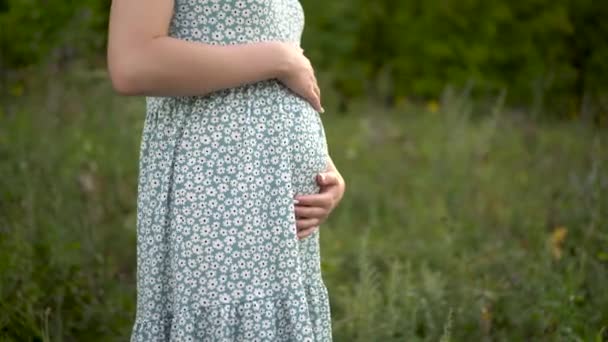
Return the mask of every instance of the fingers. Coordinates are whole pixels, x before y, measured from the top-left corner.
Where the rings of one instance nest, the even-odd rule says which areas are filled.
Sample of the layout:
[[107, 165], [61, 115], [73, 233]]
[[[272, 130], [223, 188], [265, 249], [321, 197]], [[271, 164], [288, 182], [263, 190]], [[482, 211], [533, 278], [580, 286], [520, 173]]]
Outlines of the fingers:
[[339, 182], [339, 178], [335, 172], [322, 172], [324, 173], [319, 173], [317, 176], [317, 183], [320, 185], [325, 186], [329, 185], [338, 184]]
[[320, 95], [320, 90], [317, 84], [315, 82], [314, 87], [314, 91], [318, 98], [319, 98], [319, 102], [320, 102], [321, 94]]
[[311, 72], [310, 77], [314, 91], [318, 96], [320, 99], [320, 89], [319, 89], [317, 80], [313, 70], [311, 67]]
[[321, 221], [317, 218], [305, 218], [303, 219], [298, 219], [296, 222], [296, 227], [298, 231], [303, 230], [305, 230], [315, 226], [319, 226]]
[[316, 78], [314, 69], [309, 59], [305, 57], [307, 63], [310, 81], [311, 82], [310, 89], [312, 101], [311, 103], [315, 109], [319, 112], [325, 112], [321, 104], [321, 98], [320, 89], [318, 85], [318, 82]]
[[320, 112], [323, 110], [320, 101], [320, 99], [316, 93], [314, 89], [314, 85], [311, 85], [308, 90], [307, 100], [308, 100], [316, 111]]
[[316, 207], [296, 206], [294, 208], [295, 214], [297, 218], [322, 218], [326, 216], [328, 214], [327, 209], [323, 208]]
[[313, 227], [303, 230], [302, 230], [297, 233], [297, 237], [300, 239], [302, 239], [312, 234], [320, 228], [317, 226], [313, 226]]
[[318, 112], [323, 113], [324, 110], [321, 104], [320, 95], [320, 90], [314, 73], [314, 69], [310, 61], [303, 53], [304, 50], [298, 46], [294, 46], [295, 51], [298, 51], [302, 54], [295, 58], [293, 66], [280, 80], [282, 82], [289, 88], [308, 102]]
[[314, 74], [314, 70], [310, 69], [312, 70], [312, 76], [311, 74], [313, 85], [313, 92], [315, 93], [317, 100], [318, 104], [318, 108], [316, 108], [318, 112], [322, 113], [324, 112], [324, 108], [322, 107], [321, 100], [321, 94], [320, 89], [318, 85], [318, 82], [315, 75]]
[[313, 90], [315, 93], [317, 100], [319, 108], [318, 111], [321, 113], [325, 112], [324, 111], [324, 109], [321, 103], [320, 90], [317, 84], [315, 83], [313, 86]]
[[318, 88], [312, 76], [309, 80], [309, 84], [307, 90], [307, 99], [316, 111], [321, 112], [323, 111], [320, 100], [320, 95], [318, 92], [317, 88]]
[[326, 208], [331, 208], [333, 201], [333, 194], [329, 192], [324, 192], [320, 193], [307, 195], [300, 195], [296, 196], [296, 200], [298, 201], [298, 205], [305, 206]]
[[326, 219], [329, 214], [328, 209], [319, 207], [307, 207], [298, 205], [294, 207], [295, 214], [296, 218], [296, 229], [298, 233], [298, 236], [305, 236], [311, 234], [315, 228], [318, 229], [319, 225]]

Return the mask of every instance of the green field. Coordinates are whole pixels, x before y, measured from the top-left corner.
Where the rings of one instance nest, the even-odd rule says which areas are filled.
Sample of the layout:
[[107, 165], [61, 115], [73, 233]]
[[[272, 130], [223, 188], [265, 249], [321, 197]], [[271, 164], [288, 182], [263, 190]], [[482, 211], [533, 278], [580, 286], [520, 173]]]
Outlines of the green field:
[[[501, 100], [471, 103], [467, 95], [448, 91], [438, 103], [422, 107], [407, 103], [388, 111], [367, 103], [352, 103], [347, 114], [334, 112], [331, 92], [327, 90], [324, 119], [332, 157], [347, 183], [347, 190], [341, 205], [321, 229], [323, 274], [331, 297], [334, 341], [608, 341], [608, 133], [579, 121], [553, 122], [532, 118], [524, 112], [502, 109]], [[144, 99], [114, 96], [104, 72], [72, 72], [61, 75], [40, 75], [10, 89], [12, 96], [1, 103], [0, 120], [0, 341], [127, 341], [135, 315], [135, 238], [138, 153], [144, 114]]]

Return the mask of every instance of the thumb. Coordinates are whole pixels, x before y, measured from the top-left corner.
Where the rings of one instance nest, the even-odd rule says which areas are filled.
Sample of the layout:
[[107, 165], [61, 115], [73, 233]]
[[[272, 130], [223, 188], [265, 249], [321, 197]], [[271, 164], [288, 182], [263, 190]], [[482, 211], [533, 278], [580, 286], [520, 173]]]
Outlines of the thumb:
[[325, 185], [336, 184], [338, 181], [338, 179], [334, 172], [322, 172], [317, 174], [317, 182], [321, 185]]

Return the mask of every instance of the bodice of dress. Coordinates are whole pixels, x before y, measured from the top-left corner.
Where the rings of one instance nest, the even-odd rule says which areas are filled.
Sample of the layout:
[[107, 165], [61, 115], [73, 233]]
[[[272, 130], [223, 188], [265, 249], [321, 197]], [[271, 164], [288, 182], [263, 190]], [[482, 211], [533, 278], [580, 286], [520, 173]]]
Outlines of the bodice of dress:
[[299, 45], [304, 25], [304, 12], [298, 0], [175, 0], [175, 10], [170, 29], [170, 34], [175, 37], [186, 40], [195, 41], [211, 44], [238, 44], [265, 41], [282, 41], [289, 42]]
[[[266, 41], [279, 41], [291, 43], [299, 46], [304, 26], [304, 12], [299, 0], [175, 0], [174, 11], [170, 26], [169, 36], [185, 40], [217, 45], [245, 44]], [[252, 107], [259, 107], [259, 100], [266, 98], [279, 103], [279, 112], [297, 112], [315, 110], [309, 103], [274, 78], [258, 82], [221, 90], [201, 96], [175, 97], [147, 97], [148, 111], [154, 111], [159, 107], [167, 108], [178, 105], [184, 105], [189, 108], [207, 108], [221, 106], [228, 100], [236, 110], [245, 110]], [[240, 103], [240, 108], [234, 104]]]

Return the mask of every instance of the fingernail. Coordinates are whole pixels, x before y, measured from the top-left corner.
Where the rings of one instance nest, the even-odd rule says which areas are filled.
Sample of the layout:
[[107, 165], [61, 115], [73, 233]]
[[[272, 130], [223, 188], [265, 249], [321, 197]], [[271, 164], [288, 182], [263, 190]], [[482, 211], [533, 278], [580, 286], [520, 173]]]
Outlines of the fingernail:
[[299, 202], [299, 200], [295, 199], [293, 199], [293, 203], [296, 204], [300, 203]]
[[323, 107], [321, 107], [320, 113], [324, 113], [325, 111]]
[[321, 182], [325, 182], [326, 178], [326, 177], [325, 175], [321, 173], [320, 175], [319, 173], [319, 177], [321, 181]]

